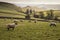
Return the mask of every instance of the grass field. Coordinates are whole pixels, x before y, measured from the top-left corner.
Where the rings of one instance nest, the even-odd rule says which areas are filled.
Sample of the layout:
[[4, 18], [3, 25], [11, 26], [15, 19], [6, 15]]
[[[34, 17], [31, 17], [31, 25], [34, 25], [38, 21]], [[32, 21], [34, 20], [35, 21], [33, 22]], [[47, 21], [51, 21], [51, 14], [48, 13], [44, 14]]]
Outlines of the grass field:
[[[60, 40], [60, 22], [59, 24], [58, 22], [56, 27], [51, 27], [49, 26], [49, 22], [36, 21], [38, 22], [36, 23], [33, 22], [35, 21], [29, 22], [27, 21], [29, 20], [24, 20], [24, 22], [20, 22], [20, 19], [18, 23], [18, 24], [14, 30], [11, 30], [11, 28], [8, 32], [6, 24], [12, 23], [14, 20], [12, 19], [8, 19], [4, 18], [6, 19], [0, 19], [0, 40]], [[8, 4], [4, 3], [0, 3], [1, 4], [0, 7], [0, 16], [5, 17], [10, 17], [21, 18], [25, 18], [26, 14], [25, 14], [19, 11], [21, 11], [25, 12], [25, 10], [24, 8], [21, 10], [22, 9], [12, 4], [6, 3]], [[59, 13], [60, 15], [60, 11], [54, 11], [54, 15], [57, 16], [59, 16], [60, 17]], [[31, 17], [31, 19], [41, 19], [39, 18], [35, 18], [33, 17], [34, 13], [30, 15]], [[41, 13], [35, 13], [39, 15]], [[45, 14], [46, 16], [46, 11]], [[41, 20], [43, 20], [42, 18]]]
[[24, 20], [24, 22], [20, 22], [19, 20], [18, 24], [14, 30], [11, 30], [10, 28], [9, 32], [6, 28], [6, 24], [13, 22], [13, 19], [0, 19], [0, 40], [60, 40], [60, 22], [59, 24], [58, 22], [56, 27], [51, 27], [49, 26], [49, 22], [42, 22], [40, 21], [36, 23], [33, 22], [35, 21], [29, 22], [27, 21], [29, 20]]

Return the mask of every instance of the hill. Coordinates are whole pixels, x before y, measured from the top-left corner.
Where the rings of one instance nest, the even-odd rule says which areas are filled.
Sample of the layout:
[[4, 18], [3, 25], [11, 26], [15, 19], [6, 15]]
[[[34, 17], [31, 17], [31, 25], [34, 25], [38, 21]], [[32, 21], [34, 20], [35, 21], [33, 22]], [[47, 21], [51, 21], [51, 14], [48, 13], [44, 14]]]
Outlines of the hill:
[[21, 12], [21, 7], [19, 7], [13, 4], [5, 2], [0, 2], [0, 16], [6, 16], [10, 17], [8, 16], [13, 17], [20, 17], [25, 15], [22, 13]]
[[[36, 6], [31, 6], [21, 7], [17, 6], [14, 4], [9, 3], [5, 2], [0, 2], [0, 17], [12, 17], [21, 18], [25, 18], [26, 14], [23, 13], [26, 12], [27, 9], [35, 10], [37, 12], [35, 13], [39, 15], [40, 13], [38, 12], [42, 12], [41, 11], [45, 13], [45, 15], [47, 11], [50, 11], [43, 8], [40, 8]], [[54, 15], [59, 16], [60, 16], [59, 13], [60, 15], [60, 10], [55, 10], [53, 11]], [[32, 13], [31, 18], [33, 18], [35, 17], [32, 17], [33, 16], [34, 12], [33, 13], [33, 14]]]
[[39, 8], [36, 6], [27, 6], [22, 8], [25, 12], [27, 9], [31, 9], [36, 11], [37, 12], [45, 10], [43, 8]]

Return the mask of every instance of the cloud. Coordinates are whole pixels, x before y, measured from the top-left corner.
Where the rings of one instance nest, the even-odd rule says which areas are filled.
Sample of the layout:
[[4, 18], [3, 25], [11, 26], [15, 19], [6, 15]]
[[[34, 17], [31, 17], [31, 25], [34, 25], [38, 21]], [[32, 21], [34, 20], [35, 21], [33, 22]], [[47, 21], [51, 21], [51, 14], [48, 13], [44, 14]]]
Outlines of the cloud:
[[17, 3], [20, 4], [18, 3], [30, 4], [60, 4], [60, 0], [0, 0], [1, 1], [13, 3]]
[[[43, 7], [43, 8], [51, 9], [52, 8], [52, 9], [60, 9], [60, 0], [0, 0], [0, 1], [3, 1], [3, 2], [9, 2], [9, 3], [12, 3], [18, 6], [26, 7], [25, 6], [29, 5], [29, 6], [38, 6], [38, 7]], [[44, 5], [40, 5], [40, 4], [44, 4]], [[49, 5], [45, 5], [45, 4], [49, 4]], [[59, 5], [57, 5], [58, 3]], [[51, 4], [51, 5], [50, 5]]]

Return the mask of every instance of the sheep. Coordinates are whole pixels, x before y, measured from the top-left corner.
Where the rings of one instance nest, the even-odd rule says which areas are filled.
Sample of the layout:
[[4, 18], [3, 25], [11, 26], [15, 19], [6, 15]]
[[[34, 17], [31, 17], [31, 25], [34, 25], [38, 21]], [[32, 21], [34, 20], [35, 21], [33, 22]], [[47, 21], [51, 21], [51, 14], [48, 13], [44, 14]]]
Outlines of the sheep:
[[18, 23], [10, 23], [12, 24], [8, 24], [7, 27], [8, 31], [11, 27], [14, 31], [14, 29], [17, 24]]
[[53, 20], [50, 24], [50, 26], [55, 26], [56, 28], [56, 24]]

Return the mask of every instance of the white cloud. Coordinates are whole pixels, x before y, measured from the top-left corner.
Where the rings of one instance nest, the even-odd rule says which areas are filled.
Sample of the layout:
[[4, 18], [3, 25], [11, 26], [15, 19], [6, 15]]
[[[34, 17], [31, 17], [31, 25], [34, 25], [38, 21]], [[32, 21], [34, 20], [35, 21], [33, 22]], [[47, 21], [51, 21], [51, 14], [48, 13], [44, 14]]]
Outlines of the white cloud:
[[0, 0], [1, 1], [3, 1], [13, 3], [18, 3], [29, 4], [60, 4], [60, 0]]
[[[12, 3], [18, 5], [18, 6], [23, 6], [23, 7], [29, 5], [29, 6], [38, 6], [38, 7], [48, 8], [49, 9], [49, 8], [52, 8], [53, 9], [53, 8], [60, 9], [60, 0], [0, 0], [0, 1], [3, 1], [3, 2], [9, 2], [9, 3]], [[40, 5], [40, 4], [49, 4], [49, 5]], [[57, 4], [59, 4], [58, 6]], [[53, 6], [54, 4], [55, 6]], [[51, 4], [51, 5], [50, 4]], [[50, 5], [50, 6], [49, 5]]]

